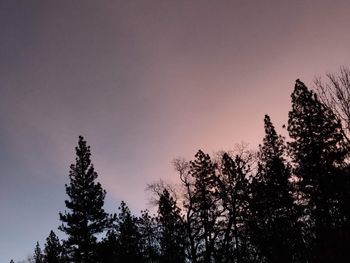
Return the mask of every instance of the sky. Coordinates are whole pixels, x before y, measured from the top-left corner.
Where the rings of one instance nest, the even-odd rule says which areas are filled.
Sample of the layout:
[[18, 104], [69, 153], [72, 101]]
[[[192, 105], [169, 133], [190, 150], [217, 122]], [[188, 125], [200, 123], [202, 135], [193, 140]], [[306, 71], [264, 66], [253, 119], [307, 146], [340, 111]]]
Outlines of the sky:
[[106, 210], [115, 213], [121, 200], [125, 200], [134, 212], [153, 207], [148, 203], [149, 195], [145, 190], [146, 185], [160, 179], [176, 182], [177, 176], [170, 162], [177, 157], [192, 158], [199, 148], [210, 154], [220, 150], [232, 150], [237, 143], [246, 142], [254, 150], [262, 139], [264, 114], [269, 114], [278, 131], [283, 133], [282, 125], [286, 124], [294, 82], [298, 77], [311, 87], [315, 77], [338, 71], [341, 66], [349, 66], [350, 50], [350, 33], [349, 1], [319, 0], [315, 1], [245, 0], [126, 0], [94, 1], [86, 0], [36, 1], [0, 0], [0, 247], [0, 262], [23, 259], [31, 254], [37, 240], [42, 246], [51, 229], [58, 233], [58, 211], [64, 211], [65, 185], [68, 181], [69, 164], [73, 163], [79, 135], [83, 135], [91, 147], [93, 163], [99, 175], [98, 179], [107, 191]]

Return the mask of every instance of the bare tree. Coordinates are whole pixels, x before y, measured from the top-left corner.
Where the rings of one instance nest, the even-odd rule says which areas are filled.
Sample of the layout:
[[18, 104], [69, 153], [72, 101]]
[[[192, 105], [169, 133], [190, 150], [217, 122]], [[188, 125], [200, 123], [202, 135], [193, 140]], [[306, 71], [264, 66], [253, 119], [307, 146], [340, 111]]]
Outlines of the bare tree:
[[164, 181], [165, 180], [160, 179], [159, 180], [149, 184], [148, 183], [145, 190], [151, 194], [150, 198], [149, 199], [149, 204], [152, 206], [158, 206], [159, 202], [159, 198], [163, 195], [164, 190], [167, 190], [175, 201], [177, 204], [181, 198], [181, 192], [179, 188], [179, 185]]
[[341, 67], [338, 73], [330, 73], [326, 74], [327, 79], [328, 80], [324, 81], [319, 77], [315, 79], [314, 84], [316, 92], [320, 101], [332, 111], [341, 122], [343, 127], [343, 133], [348, 144], [350, 143], [350, 69], [346, 67]]

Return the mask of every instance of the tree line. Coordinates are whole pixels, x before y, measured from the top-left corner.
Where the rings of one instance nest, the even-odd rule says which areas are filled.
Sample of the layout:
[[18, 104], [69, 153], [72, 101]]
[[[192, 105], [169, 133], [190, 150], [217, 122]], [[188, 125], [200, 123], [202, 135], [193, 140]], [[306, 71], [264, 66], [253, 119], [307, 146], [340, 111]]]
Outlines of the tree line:
[[90, 148], [83, 137], [79, 137], [75, 163], [70, 166], [69, 182], [66, 186], [66, 211], [58, 213], [62, 224], [57, 228], [65, 234], [65, 240], [60, 240], [52, 230], [43, 248], [37, 243], [31, 261], [37, 263], [188, 263], [299, 263], [350, 262], [350, 184], [349, 145], [350, 101], [346, 94], [350, 94], [350, 72], [343, 68], [339, 75], [329, 75], [327, 84], [316, 80], [316, 91], [309, 89], [300, 80], [296, 81], [291, 97], [291, 108], [286, 129], [290, 135], [288, 141], [277, 133], [268, 114], [264, 119], [265, 136], [256, 154], [244, 150], [233, 153], [225, 152], [213, 157], [199, 149], [192, 160], [176, 159], [174, 163], [181, 187], [176, 189], [163, 184], [152, 185], [158, 209], [155, 215], [146, 210], [139, 216], [133, 215], [125, 202], [121, 202], [117, 214], [107, 214], [103, 208], [106, 192], [97, 181], [98, 176], [91, 161]]

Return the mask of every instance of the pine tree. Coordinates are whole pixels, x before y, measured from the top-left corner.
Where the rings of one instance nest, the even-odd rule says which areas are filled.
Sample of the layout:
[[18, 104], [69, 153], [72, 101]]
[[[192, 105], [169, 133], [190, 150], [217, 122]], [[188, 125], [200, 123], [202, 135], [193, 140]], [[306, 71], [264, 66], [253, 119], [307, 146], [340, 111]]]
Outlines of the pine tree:
[[102, 263], [117, 263], [119, 262], [118, 257], [118, 245], [116, 233], [117, 232], [109, 230], [107, 233], [106, 237], [98, 244], [97, 255], [99, 261], [97, 262]]
[[216, 171], [217, 166], [212, 161], [209, 155], [200, 150], [195, 155], [196, 159], [190, 162], [189, 174], [194, 179], [194, 184], [193, 193], [191, 193], [191, 203], [192, 215], [188, 223], [192, 233], [197, 233], [195, 240], [196, 245], [193, 245], [197, 248], [196, 255], [191, 257], [194, 262], [198, 261], [208, 263], [212, 261], [215, 248], [216, 224], [218, 210], [218, 201], [214, 194], [215, 193]]
[[45, 262], [43, 260], [43, 255], [38, 241], [36, 244], [36, 246], [34, 252], [33, 259], [33, 263], [41, 263]]
[[55, 231], [51, 231], [48, 237], [47, 236], [44, 252], [44, 262], [47, 263], [58, 263], [62, 262], [61, 257], [62, 257], [61, 252], [62, 254], [62, 247], [58, 238], [54, 232]]
[[143, 262], [143, 256], [142, 258], [140, 239], [141, 241], [141, 236], [139, 232], [137, 222], [137, 218], [132, 215], [128, 207], [125, 202], [121, 202], [119, 209], [120, 211], [118, 215], [116, 228], [117, 244], [116, 250], [117, 258], [117, 262], [123, 263], [126, 262], [132, 262], [139, 263]]
[[277, 134], [269, 116], [265, 115], [264, 123], [265, 131], [265, 136], [258, 154], [258, 171], [252, 182], [252, 199], [251, 203], [252, 221], [252, 235], [257, 245], [267, 261], [272, 263], [285, 262], [295, 262], [298, 255], [297, 252], [301, 252], [301, 239], [298, 231], [297, 216], [291, 194], [292, 190], [289, 180], [291, 177], [290, 167], [286, 164], [285, 157], [285, 147], [283, 138]]
[[222, 155], [219, 183], [219, 197], [221, 201], [223, 219], [220, 223], [221, 227], [221, 234], [217, 245], [219, 248], [216, 257], [216, 261], [225, 263], [242, 262], [251, 262], [255, 256], [250, 240], [250, 235], [248, 231], [249, 200], [249, 191], [250, 187], [248, 179], [248, 175], [250, 171], [250, 167], [240, 154], [232, 158], [227, 152]]
[[145, 211], [141, 211], [141, 215], [138, 219], [138, 228], [140, 236], [141, 250], [142, 256], [147, 263], [154, 263], [159, 262], [159, 256], [160, 250], [159, 241], [160, 237], [157, 221], [155, 216], [150, 215], [148, 210], [143, 210]]
[[70, 258], [70, 262], [88, 263], [92, 263], [96, 262], [95, 258], [96, 246], [96, 235], [104, 231], [109, 221], [107, 213], [103, 210], [104, 200], [106, 193], [101, 186], [96, 180], [98, 176], [94, 169], [93, 165], [90, 158], [91, 157], [90, 148], [82, 136], [79, 137], [78, 147], [76, 147], [76, 163], [71, 165], [69, 174], [70, 184], [66, 186], [66, 192], [69, 198], [65, 203], [69, 211], [60, 214], [60, 218], [62, 225], [58, 228], [69, 236], [64, 244]]
[[160, 249], [161, 253], [160, 258], [160, 263], [183, 263], [186, 261], [185, 250], [185, 243], [184, 226], [181, 219], [180, 210], [177, 206], [175, 201], [170, 195], [168, 190], [164, 189], [163, 193], [161, 194], [159, 199], [158, 214], [158, 220], [160, 228]]
[[15, 260], [11, 259], [10, 263], [14, 263], [14, 261]]
[[340, 197], [341, 193], [342, 169], [346, 153], [343, 148], [343, 138], [339, 121], [330, 110], [323, 105], [312, 91], [308, 90], [304, 84], [297, 79], [292, 96], [292, 109], [289, 113], [288, 128], [289, 134], [293, 141], [289, 144], [295, 166], [294, 172], [298, 179], [299, 192], [302, 197], [300, 203], [304, 210], [305, 236], [308, 240], [311, 259], [317, 262], [324, 262], [326, 251], [330, 249], [333, 238], [334, 230], [341, 225], [344, 218], [342, 210], [344, 200]]

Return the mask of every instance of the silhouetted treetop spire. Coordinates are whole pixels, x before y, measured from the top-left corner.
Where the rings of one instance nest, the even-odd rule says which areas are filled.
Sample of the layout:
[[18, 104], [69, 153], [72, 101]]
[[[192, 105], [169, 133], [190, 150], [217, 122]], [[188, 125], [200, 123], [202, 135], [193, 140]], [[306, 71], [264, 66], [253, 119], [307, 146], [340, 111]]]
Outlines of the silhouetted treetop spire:
[[39, 242], [37, 242], [36, 245], [34, 252], [33, 261], [33, 263], [43, 263], [43, 256], [42, 251], [40, 247]]
[[47, 237], [44, 252], [45, 252], [44, 257], [45, 263], [58, 263], [62, 262], [62, 247], [58, 238], [56, 234], [51, 229], [49, 236]]
[[[75, 161], [70, 167], [69, 183], [64, 186], [68, 197], [65, 201], [66, 211], [59, 214], [61, 222], [59, 229], [65, 233], [65, 240], [61, 242], [52, 230], [45, 245], [43, 254], [38, 242], [28, 262], [39, 263], [223, 263], [310, 263], [349, 262], [350, 240], [350, 184], [349, 145], [344, 144], [344, 130], [345, 116], [341, 124], [333, 107], [327, 106], [301, 81], [297, 78], [291, 97], [292, 106], [288, 116], [288, 129], [290, 140], [286, 143], [284, 137], [278, 134], [269, 115], [264, 116], [264, 136], [256, 154], [242, 147], [235, 153], [225, 152], [213, 158], [199, 149], [192, 161], [178, 159], [173, 163], [179, 174], [180, 188], [172, 187], [162, 181], [149, 187], [157, 194], [158, 209], [153, 216], [142, 210], [140, 216], [134, 216], [125, 202], [121, 201], [118, 214], [108, 215], [103, 208], [106, 192], [98, 181], [98, 177], [91, 160], [91, 150], [84, 138], [79, 135]], [[344, 84], [350, 88], [350, 80]]]
[[289, 135], [294, 140], [289, 143], [291, 156], [295, 164], [294, 175], [298, 177], [298, 188], [303, 198], [302, 204], [307, 212], [304, 216], [305, 228], [312, 229], [309, 233], [312, 245], [307, 249], [311, 252], [311, 256], [315, 262], [320, 262], [322, 251], [325, 250], [324, 244], [327, 244], [331, 238], [329, 234], [334, 231], [334, 227], [344, 220], [342, 213], [343, 201], [340, 197], [342, 181], [343, 179], [341, 168], [345, 165], [344, 161], [346, 154], [343, 147], [344, 138], [341, 129], [341, 124], [330, 109], [324, 106], [318, 99], [316, 95], [301, 82], [297, 81], [292, 96], [292, 109], [289, 113], [288, 127]]
[[69, 179], [70, 177], [70, 184], [66, 186], [66, 192], [69, 198], [65, 203], [70, 212], [60, 213], [60, 218], [62, 225], [58, 228], [68, 235], [68, 238], [65, 242], [65, 246], [70, 248], [69, 254], [71, 262], [95, 262], [94, 258], [96, 250], [96, 234], [103, 232], [106, 228], [109, 222], [108, 215], [103, 208], [106, 191], [102, 189], [101, 184], [95, 181], [98, 176], [94, 169], [90, 159], [91, 155], [90, 148], [82, 136], [79, 136], [78, 146], [75, 148], [76, 152], [76, 162], [70, 166]]

